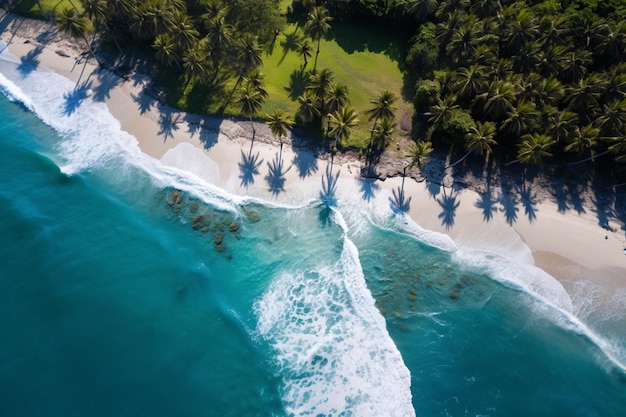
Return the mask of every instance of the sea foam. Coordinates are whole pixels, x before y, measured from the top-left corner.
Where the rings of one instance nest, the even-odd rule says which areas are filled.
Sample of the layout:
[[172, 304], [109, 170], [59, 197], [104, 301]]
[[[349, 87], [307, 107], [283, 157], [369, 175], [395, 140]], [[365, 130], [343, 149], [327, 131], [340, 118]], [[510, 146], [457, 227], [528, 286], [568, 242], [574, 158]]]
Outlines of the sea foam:
[[[365, 283], [356, 248], [348, 238], [344, 236], [344, 248], [339, 261], [335, 265], [314, 266], [310, 269], [285, 273], [275, 279], [262, 297], [255, 305], [259, 332], [272, 346], [276, 352], [278, 370], [284, 382], [284, 400], [287, 412], [291, 415], [400, 416], [414, 416], [410, 388], [410, 374], [393, 342], [386, 331], [385, 321], [378, 311]], [[335, 221], [341, 224], [340, 216], [335, 212]]]

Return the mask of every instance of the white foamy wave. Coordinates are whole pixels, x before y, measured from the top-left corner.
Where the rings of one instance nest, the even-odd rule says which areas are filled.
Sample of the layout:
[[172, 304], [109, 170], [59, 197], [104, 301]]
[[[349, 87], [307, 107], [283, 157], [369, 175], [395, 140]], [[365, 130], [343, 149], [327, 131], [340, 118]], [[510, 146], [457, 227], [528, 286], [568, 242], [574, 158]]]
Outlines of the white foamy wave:
[[358, 259], [357, 248], [346, 238], [340, 261], [335, 265], [304, 272], [286, 273], [276, 278], [264, 295], [255, 305], [259, 332], [275, 348], [278, 368], [284, 382], [284, 402], [288, 414], [301, 416], [334, 415], [357, 416], [414, 416], [410, 388], [410, 374], [386, 330], [384, 319], [379, 313], [366, 286]]
[[0, 72], [0, 93], [4, 94], [10, 101], [20, 103], [25, 106], [28, 111], [33, 111], [33, 105], [29, 98], [23, 93], [21, 89], [3, 75]]
[[494, 252], [465, 250], [459, 249], [453, 256], [458, 264], [477, 272], [484, 273], [501, 282], [516, 285], [530, 293], [540, 297], [549, 303], [567, 312], [573, 312], [572, 301], [568, 293], [559, 281], [541, 269], [536, 266], [516, 261]]
[[164, 166], [141, 151], [135, 138], [122, 130], [119, 122], [109, 111], [105, 103], [93, 101], [88, 78], [78, 85], [66, 78], [46, 69], [40, 69], [23, 74], [18, 69], [19, 62], [5, 51], [0, 56], [0, 84], [11, 86], [10, 91], [14, 93], [20, 92], [21, 102], [30, 103], [32, 111], [46, 124], [58, 132], [62, 140], [58, 143], [50, 145], [55, 148], [57, 156], [55, 161], [65, 175], [73, 175], [83, 171], [108, 170], [119, 179], [129, 179], [136, 175], [137, 169], [148, 173], [155, 185], [163, 187], [175, 187], [191, 193], [223, 210], [235, 211], [236, 207], [243, 199], [230, 195], [192, 174], [176, 168]]

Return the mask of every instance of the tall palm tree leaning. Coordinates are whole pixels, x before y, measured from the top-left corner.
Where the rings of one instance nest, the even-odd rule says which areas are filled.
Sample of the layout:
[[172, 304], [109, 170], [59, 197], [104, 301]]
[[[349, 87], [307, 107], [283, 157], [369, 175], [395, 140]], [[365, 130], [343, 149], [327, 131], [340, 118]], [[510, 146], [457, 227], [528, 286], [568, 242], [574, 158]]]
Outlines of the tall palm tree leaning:
[[283, 146], [282, 137], [287, 135], [290, 128], [293, 124], [293, 120], [289, 119], [288, 115], [279, 109], [275, 109], [272, 114], [266, 114], [267, 119], [266, 123], [269, 127], [273, 135], [279, 139], [281, 152]]
[[315, 71], [320, 50], [320, 43], [322, 38], [327, 34], [331, 27], [329, 22], [332, 21], [332, 17], [330, 17], [327, 9], [323, 6], [316, 6], [308, 13], [307, 21], [304, 26], [304, 31], [306, 35], [310, 37], [315, 41], [317, 41], [317, 49], [315, 57], [313, 71]]
[[496, 133], [496, 124], [492, 122], [479, 123], [477, 127], [472, 127], [466, 139], [465, 146], [467, 153], [454, 163], [449, 165], [450, 168], [455, 166], [467, 158], [471, 153], [478, 152], [480, 156], [485, 155], [487, 159], [492, 152], [492, 146], [496, 145], [497, 143], [494, 138]]
[[409, 155], [408, 155], [411, 159], [408, 165], [404, 169], [404, 176], [406, 176], [406, 169], [409, 169], [413, 167], [417, 167], [421, 171], [424, 163], [428, 161], [430, 155], [433, 151], [432, 145], [430, 141], [418, 141], [413, 143], [409, 151]]
[[82, 38], [88, 48], [90, 55], [96, 59], [99, 65], [103, 65], [102, 64], [94, 52], [92, 47], [85, 34], [91, 29], [92, 25], [91, 21], [87, 17], [79, 15], [74, 8], [65, 8], [60, 13], [56, 20], [56, 24], [63, 32], [72, 37], [77, 38]]
[[374, 106], [366, 111], [369, 120], [374, 122], [371, 130], [371, 134], [369, 147], [370, 153], [373, 145], [374, 134], [378, 121], [387, 119], [392, 121], [395, 117], [395, 111], [396, 107], [395, 105], [396, 97], [390, 90], [382, 90], [376, 98], [369, 102]]

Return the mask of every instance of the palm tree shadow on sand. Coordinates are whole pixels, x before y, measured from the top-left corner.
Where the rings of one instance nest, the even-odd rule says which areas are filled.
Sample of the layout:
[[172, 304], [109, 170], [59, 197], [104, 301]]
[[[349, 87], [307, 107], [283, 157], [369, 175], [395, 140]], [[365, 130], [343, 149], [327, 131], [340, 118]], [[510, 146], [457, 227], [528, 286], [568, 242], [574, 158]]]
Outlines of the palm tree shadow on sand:
[[536, 193], [532, 191], [531, 187], [527, 185], [526, 180], [523, 180], [522, 184], [519, 187], [518, 191], [520, 196], [520, 200], [524, 208], [525, 213], [530, 223], [536, 220], [537, 214], [536, 215], [537, 209], [537, 202]]
[[265, 178], [268, 184], [270, 192], [275, 195], [285, 191], [284, 187], [286, 180], [284, 176], [291, 169], [290, 165], [286, 170], [284, 167], [282, 157], [282, 146], [281, 151], [277, 153], [275, 157], [272, 161], [267, 163], [269, 171]]
[[42, 53], [43, 49], [42, 47], [38, 47], [32, 50], [31, 50], [25, 55], [20, 58], [20, 63], [17, 68], [18, 71], [22, 76], [24, 78], [37, 69], [40, 65], [39, 56]]
[[442, 196], [439, 198], [437, 198], [437, 202], [442, 209], [442, 212], [437, 216], [442, 220], [442, 225], [446, 227], [447, 230], [454, 226], [454, 220], [457, 210], [461, 202], [457, 201], [458, 193], [452, 187], [450, 194], [446, 194], [446, 189], [444, 186]]
[[489, 182], [485, 191], [479, 193], [479, 199], [474, 203], [475, 207], [481, 209], [483, 216], [483, 221], [487, 222], [491, 221], [494, 215], [498, 209], [495, 205], [499, 202], [495, 198], [493, 191], [492, 191]]
[[361, 177], [359, 180], [360, 184], [360, 190], [362, 199], [368, 202], [372, 200], [376, 196], [376, 192], [380, 191], [380, 186], [375, 178], [365, 178]]
[[179, 115], [173, 115], [172, 111], [163, 109], [160, 113], [159, 121], [160, 129], [157, 133], [159, 136], [162, 135], [164, 139], [163, 140], [165, 143], [169, 138], [173, 138], [173, 133], [179, 129], [178, 125], [180, 122]]
[[340, 174], [340, 170], [334, 176], [332, 170], [333, 166], [332, 162], [327, 165], [326, 169], [325, 174], [322, 178], [322, 188], [320, 192], [319, 198], [325, 205], [330, 206], [334, 206], [336, 203], [335, 192], [336, 194], [337, 182]]
[[405, 177], [403, 177], [401, 186], [396, 189], [392, 190], [393, 198], [389, 198], [391, 208], [394, 213], [399, 214], [407, 213], [410, 209], [410, 204], [412, 197], [408, 197], [407, 199], [404, 191], [404, 187]]
[[247, 188], [255, 182], [255, 176], [259, 174], [259, 168], [263, 160], [258, 158], [260, 158], [260, 154], [258, 151], [255, 156], [252, 153], [252, 146], [247, 155], [241, 150], [242, 161], [238, 164], [240, 171], [241, 186]]
[[70, 92], [64, 94], [63, 114], [67, 116], [71, 116], [82, 104], [82, 103], [88, 96], [92, 85], [91, 81], [86, 81], [77, 86]]

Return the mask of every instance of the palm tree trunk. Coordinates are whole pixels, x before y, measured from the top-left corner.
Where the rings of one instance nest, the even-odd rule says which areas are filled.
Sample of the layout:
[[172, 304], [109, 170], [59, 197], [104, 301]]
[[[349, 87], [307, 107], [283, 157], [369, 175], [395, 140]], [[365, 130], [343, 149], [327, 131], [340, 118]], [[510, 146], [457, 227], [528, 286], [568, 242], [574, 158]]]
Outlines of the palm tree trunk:
[[589, 157], [582, 160], [567, 164], [569, 165], [567, 166], [573, 166], [587, 162], [591, 160], [592, 161], [596, 158], [600, 157], [607, 154], [611, 152], [611, 150], [607, 150], [597, 155], [592, 155]]
[[449, 167], [446, 168], [451, 168], [455, 166], [466, 159], [466, 158], [474, 151], [470, 150], [462, 157], [454, 163], [447, 166]]
[[252, 141], [253, 143], [255, 138], [256, 132], [256, 131], [252, 116], [252, 114], [251, 113], [249, 120], [250, 118], [250, 122], [253, 134], [252, 137]]
[[315, 57], [314, 64], [313, 72], [315, 72], [317, 63], [318, 57], [320, 50], [321, 36], [318, 40], [318, 41], [317, 49]]
[[224, 104], [220, 107], [219, 112], [222, 113], [223, 113], [225, 109], [230, 102], [234, 93], [239, 85], [243, 78], [243, 75], [240, 75], [235, 85], [231, 91], [227, 99]]

